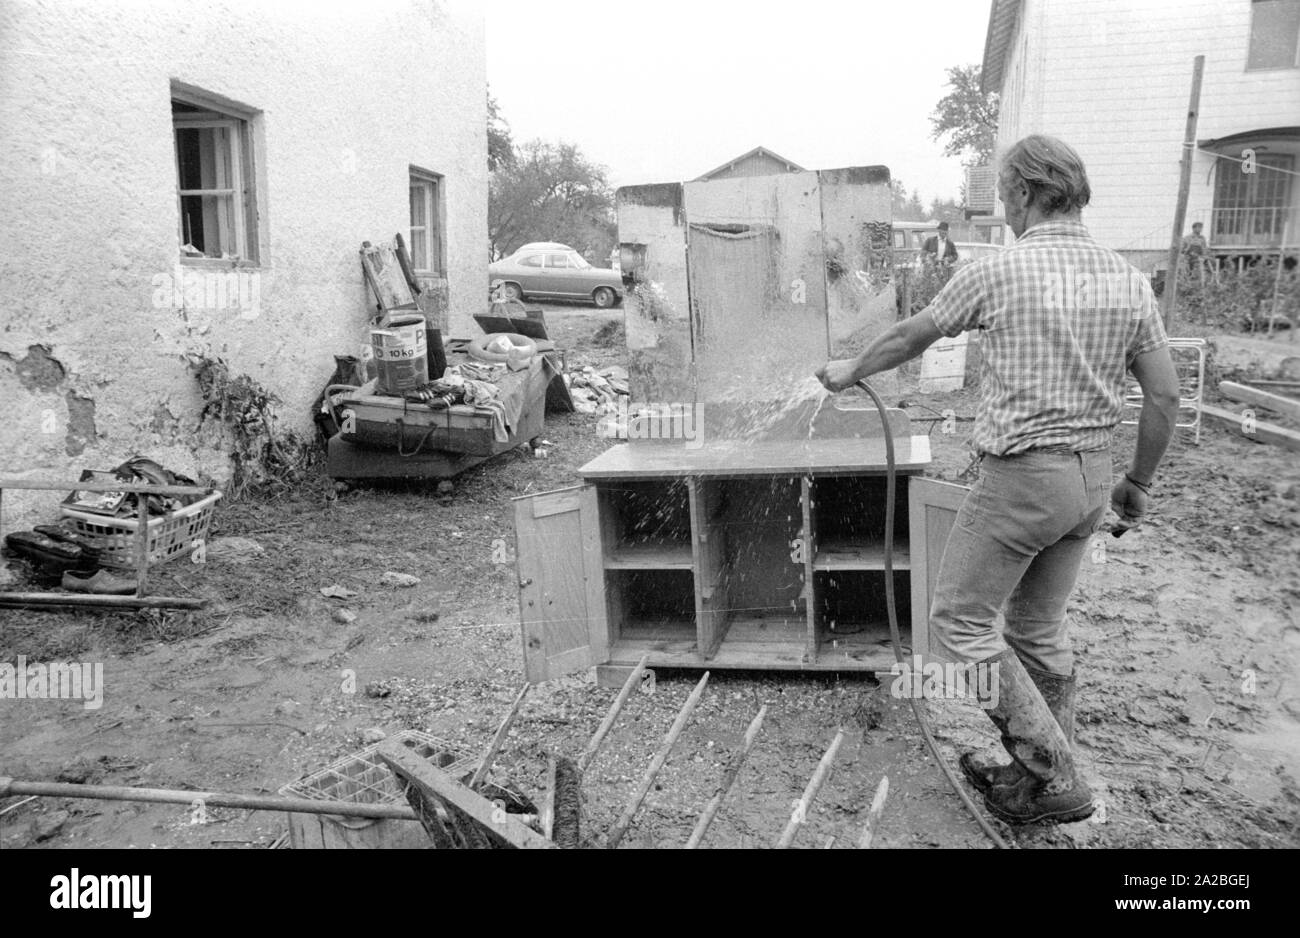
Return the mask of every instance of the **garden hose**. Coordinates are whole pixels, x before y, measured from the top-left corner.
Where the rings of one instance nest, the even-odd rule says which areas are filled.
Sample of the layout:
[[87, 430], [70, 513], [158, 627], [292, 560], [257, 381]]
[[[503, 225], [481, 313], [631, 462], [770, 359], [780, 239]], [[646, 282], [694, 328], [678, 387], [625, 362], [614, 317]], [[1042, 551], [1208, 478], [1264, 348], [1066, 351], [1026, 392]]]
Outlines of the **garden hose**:
[[[871, 398], [881, 420], [886, 452], [886, 485], [884, 555], [886, 604], [891, 641], [897, 664], [906, 667], [898, 624], [894, 584], [893, 549], [896, 491], [896, 468], [893, 436], [884, 402], [864, 379], [855, 383]], [[1008, 845], [997, 833], [979, 811], [939, 752], [929, 721], [914, 695], [909, 694], [908, 699], [927, 746], [953, 789], [982, 830], [998, 848], [1009, 849]]]

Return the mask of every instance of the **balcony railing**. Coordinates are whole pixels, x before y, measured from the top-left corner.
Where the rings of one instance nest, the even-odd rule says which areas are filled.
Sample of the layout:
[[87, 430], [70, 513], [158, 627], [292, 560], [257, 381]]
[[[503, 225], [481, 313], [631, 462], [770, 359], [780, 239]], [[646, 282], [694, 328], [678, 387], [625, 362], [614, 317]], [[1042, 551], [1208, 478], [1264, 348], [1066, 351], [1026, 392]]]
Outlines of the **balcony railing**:
[[1212, 210], [1208, 234], [1211, 248], [1241, 247], [1262, 248], [1276, 248], [1282, 246], [1284, 237], [1290, 245], [1300, 239], [1300, 227], [1297, 223], [1297, 212], [1289, 207], [1274, 206], [1239, 208], [1216, 208]]

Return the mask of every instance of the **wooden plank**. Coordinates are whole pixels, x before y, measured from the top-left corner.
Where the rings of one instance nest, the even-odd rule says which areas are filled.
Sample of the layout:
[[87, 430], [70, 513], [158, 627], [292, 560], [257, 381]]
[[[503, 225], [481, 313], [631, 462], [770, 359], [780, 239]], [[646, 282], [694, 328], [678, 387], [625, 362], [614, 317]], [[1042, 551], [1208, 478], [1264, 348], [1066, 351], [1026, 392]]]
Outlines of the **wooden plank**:
[[0, 798], [28, 795], [48, 797], [185, 805], [190, 806], [197, 801], [210, 808], [218, 807], [245, 810], [260, 810], [377, 819], [415, 820], [416, 816], [410, 808], [395, 804], [372, 804], [266, 795], [253, 795], [229, 792], [184, 790], [37, 781], [0, 777]]
[[764, 704], [747, 729], [741, 747], [734, 753], [725, 770], [717, 789], [701, 814], [686, 845], [686, 849], [696, 849], [699, 845], [724, 801], [732, 789], [761, 729], [767, 710], [768, 705]]
[[1219, 384], [1219, 392], [1235, 401], [1265, 408], [1278, 414], [1300, 420], [1300, 400], [1234, 382], [1224, 381]]
[[[896, 300], [892, 263], [892, 207], [890, 174], [885, 166], [871, 166], [819, 171], [825, 278], [827, 282], [827, 308], [831, 344], [830, 357], [838, 359], [853, 357], [896, 321]], [[893, 375], [881, 376], [889, 381]]]
[[[883, 473], [888, 467], [883, 439], [873, 438], [859, 440], [825, 439], [747, 443], [736, 441], [709, 442], [695, 450], [675, 443], [615, 445], [582, 467], [579, 472], [587, 480], [662, 479], [683, 476], [723, 478], [756, 475], [798, 477], [802, 475], [873, 475]], [[927, 435], [896, 440], [896, 465], [900, 475], [919, 473], [931, 462], [931, 451]]]
[[1180, 183], [1177, 195], [1172, 237], [1168, 257], [1165, 287], [1161, 300], [1161, 311], [1165, 327], [1168, 332], [1177, 307], [1178, 275], [1181, 265], [1181, 246], [1196, 147], [1196, 134], [1200, 109], [1201, 88], [1205, 61], [1205, 55], [1198, 55], [1194, 57], [1192, 85], [1186, 119], [1185, 133], [1180, 160]]
[[785, 829], [775, 845], [777, 849], [789, 848], [803, 825], [820, 789], [829, 775], [833, 763], [844, 737], [844, 731], [841, 727], [824, 754], [795, 807]]
[[71, 607], [114, 609], [143, 609], [147, 608], [202, 609], [208, 600], [186, 598], [155, 596], [144, 597], [134, 596], [29, 592], [0, 592], [0, 607], [16, 608]]
[[1300, 451], [1300, 432], [1257, 420], [1247, 420], [1242, 414], [1209, 405], [1202, 405], [1202, 414], [1230, 426], [1243, 436], [1254, 441], [1271, 443], [1293, 451]]
[[608, 834], [605, 845], [609, 849], [615, 849], [625, 835], [636, 813], [694, 711], [706, 687], [710, 674], [706, 671], [684, 704], [667, 734], [661, 747], [656, 753], [620, 817]]
[[[670, 642], [623, 639], [611, 646], [611, 664], [627, 665], [646, 655], [650, 667], [691, 670], [718, 669], [836, 672], [854, 672], [889, 673], [895, 663], [885, 630], [880, 632], [880, 644], [874, 647], [822, 648], [815, 662], [806, 662], [802, 641], [768, 642], [743, 642], [729, 637], [712, 659], [702, 658], [693, 639]], [[911, 651], [905, 644], [904, 653]]]
[[872, 844], [875, 832], [883, 812], [889, 789], [889, 781], [888, 776], [883, 776], [878, 786], [868, 813], [868, 817], [863, 829], [858, 845], [859, 849], [869, 849]]
[[[580, 496], [579, 520], [582, 542], [582, 555], [589, 647], [588, 666], [608, 661], [608, 649], [613, 636], [608, 614], [607, 582], [602, 563], [605, 552], [605, 534], [600, 513], [599, 493], [594, 486], [585, 486]], [[615, 592], [613, 597], [621, 602], [621, 593]]]
[[723, 554], [724, 538], [722, 530], [715, 525], [712, 487], [698, 478], [688, 478], [689, 504], [691, 518], [692, 558], [695, 571], [695, 596], [698, 650], [705, 659], [712, 658], [717, 652], [726, 634], [728, 622], [726, 610], [719, 607], [717, 587], [725, 565]]
[[584, 772], [595, 757], [618, 716], [633, 691], [638, 687], [646, 667], [647, 658], [643, 655], [640, 660], [627, 676], [619, 692], [596, 731], [588, 742], [577, 762], [578, 772]]
[[531, 684], [525, 683], [518, 692], [509, 711], [500, 724], [483, 757], [468, 784], [471, 790], [476, 790], [486, 779], [488, 773], [509, 731], [523, 704], [525, 697], [531, 688]]
[[[739, 177], [687, 183], [683, 186], [688, 230], [692, 335], [700, 402], [780, 399], [779, 390], [809, 376], [829, 358], [820, 192], [818, 174], [807, 171], [760, 177]], [[744, 425], [736, 425], [733, 434], [749, 435]]]
[[[813, 569], [821, 571], [843, 570], [848, 571], [884, 571], [884, 557], [883, 542], [875, 543], [825, 542], [818, 543], [817, 553], [810, 559]], [[902, 545], [896, 540], [893, 555], [893, 570], [906, 571], [911, 569], [910, 551], [906, 545]]]
[[969, 491], [967, 487], [925, 478], [909, 478], [907, 484], [912, 622], [912, 654], [926, 657], [930, 654], [929, 619], [935, 585], [943, 552], [957, 514]]
[[523, 650], [526, 680], [537, 684], [593, 665], [589, 622], [587, 565], [579, 488], [515, 499], [516, 568], [519, 579]]
[[640, 544], [617, 546], [604, 559], [604, 569], [627, 569], [631, 570], [646, 569], [695, 569], [696, 560], [690, 545], [644, 543]]
[[814, 663], [817, 658], [818, 647], [817, 620], [817, 593], [813, 557], [820, 550], [816, 528], [814, 508], [815, 486], [811, 476], [801, 476], [801, 499], [802, 525], [800, 537], [804, 554], [804, 588], [802, 597], [805, 607], [805, 627], [804, 658], [809, 663]]
[[215, 489], [210, 486], [172, 485], [160, 485], [128, 482], [116, 483], [90, 482], [42, 479], [22, 479], [10, 477], [0, 477], [0, 489], [37, 490], [60, 490], [77, 491], [142, 493], [177, 496], [186, 495], [210, 495]]
[[463, 813], [494, 839], [518, 849], [547, 849], [555, 846], [511, 815], [502, 813], [489, 801], [426, 762], [396, 740], [387, 740], [377, 748], [376, 753], [394, 773], [402, 779], [417, 786], [426, 797], [439, 800]]
[[134, 569], [136, 580], [136, 598], [143, 599], [146, 595], [146, 590], [148, 570], [148, 544], [149, 540], [148, 507], [148, 496], [141, 500], [138, 512], [140, 516], [136, 526], [136, 534], [134, 540]]
[[687, 270], [687, 228], [683, 207], [683, 190], [679, 183], [621, 187], [616, 194], [622, 277], [628, 286], [623, 305], [628, 355], [629, 385], [632, 401], [647, 403], [690, 403], [695, 401], [694, 363], [690, 326], [690, 301]]

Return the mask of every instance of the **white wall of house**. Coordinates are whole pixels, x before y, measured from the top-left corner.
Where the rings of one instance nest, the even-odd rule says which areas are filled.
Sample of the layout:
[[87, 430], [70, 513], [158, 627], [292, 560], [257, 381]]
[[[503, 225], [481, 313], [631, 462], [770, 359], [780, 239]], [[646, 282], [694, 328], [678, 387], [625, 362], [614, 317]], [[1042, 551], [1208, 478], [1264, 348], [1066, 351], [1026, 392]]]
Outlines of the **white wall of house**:
[[[310, 404], [333, 370], [332, 354], [358, 352], [373, 303], [363, 284], [358, 253], [362, 240], [387, 241], [410, 225], [408, 182], [412, 165], [444, 176], [446, 278], [452, 309], [451, 331], [471, 335], [473, 306], [485, 296], [487, 279], [486, 73], [482, 14], [471, 0], [373, 0], [369, 3], [153, 2], [104, 3], [93, 0], [13, 0], [0, 6], [0, 248], [0, 474], [63, 476], [80, 467], [109, 468], [133, 453], [144, 453], [179, 471], [225, 473], [221, 449], [194, 434], [201, 407], [196, 382], [181, 358], [187, 348], [218, 355], [283, 398], [283, 425], [308, 431]], [[260, 257], [257, 310], [175, 309], [158, 289], [179, 263], [177, 180], [171, 106], [174, 81], [252, 109]]]
[[[1000, 149], [1033, 132], [1062, 137], [1079, 151], [1088, 168], [1094, 198], [1083, 218], [1096, 238], [1106, 245], [1122, 250], [1168, 251], [1179, 181], [1179, 164], [1195, 55], [1206, 56], [1197, 139], [1205, 140], [1256, 129], [1296, 125], [1300, 116], [1300, 69], [1250, 70], [1246, 69], [1251, 23], [1251, 2], [1242, 0], [1023, 0], [1017, 30], [1005, 62], [998, 144]], [[1200, 219], [1210, 228], [1215, 157], [1198, 151], [1194, 157], [1187, 226]], [[1292, 200], [1300, 208], [1300, 184], [1292, 183]]]

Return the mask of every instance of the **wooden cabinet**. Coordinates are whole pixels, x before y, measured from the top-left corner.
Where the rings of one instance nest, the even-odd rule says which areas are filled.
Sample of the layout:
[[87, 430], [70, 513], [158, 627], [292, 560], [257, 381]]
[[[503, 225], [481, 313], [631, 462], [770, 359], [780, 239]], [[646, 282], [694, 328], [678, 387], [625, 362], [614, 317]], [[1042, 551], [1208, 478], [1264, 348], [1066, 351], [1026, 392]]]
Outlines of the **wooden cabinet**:
[[[882, 440], [832, 440], [744, 444], [743, 459], [734, 447], [616, 446], [581, 469], [582, 486], [515, 499], [517, 547], [525, 668], [528, 681], [546, 680], [596, 665], [632, 666], [647, 652], [652, 667], [888, 671], [893, 662], [885, 601], [884, 526], [886, 481]], [[928, 611], [938, 562], [966, 488], [919, 477], [929, 458], [928, 437], [916, 436], [898, 440], [894, 556], [895, 597], [906, 654], [928, 655]]]

